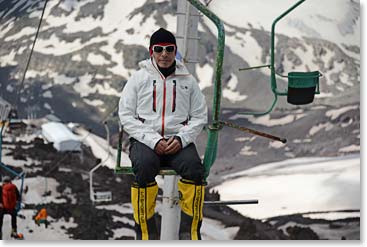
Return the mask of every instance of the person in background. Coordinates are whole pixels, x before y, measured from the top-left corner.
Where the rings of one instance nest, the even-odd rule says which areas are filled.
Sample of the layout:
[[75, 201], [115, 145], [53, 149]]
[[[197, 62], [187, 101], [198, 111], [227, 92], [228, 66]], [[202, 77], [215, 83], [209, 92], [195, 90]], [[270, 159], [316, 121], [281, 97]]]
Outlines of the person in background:
[[12, 229], [11, 233], [11, 237], [15, 238], [19, 238], [20, 234], [17, 233], [17, 212], [16, 208], [19, 203], [20, 198], [20, 194], [16, 186], [11, 182], [11, 178], [8, 176], [4, 176], [2, 181], [3, 183], [0, 190], [0, 231], [1, 229], [0, 236], [2, 240], [2, 233], [3, 219], [5, 214], [10, 214], [11, 216], [11, 225]]
[[149, 47], [150, 58], [139, 63], [140, 69], [131, 76], [124, 88], [119, 102], [119, 116], [123, 127], [130, 137], [130, 156], [135, 176], [135, 182], [131, 188], [131, 198], [134, 211], [134, 218], [136, 225], [137, 239], [159, 239], [154, 216], [158, 188], [155, 178], [159, 173], [161, 166], [168, 166], [182, 177], [178, 183], [181, 211], [181, 220], [179, 234], [179, 239], [190, 239], [197, 240], [201, 239], [200, 231], [203, 215], [202, 211], [204, 199], [204, 168], [194, 143], [197, 137], [207, 122], [207, 106], [203, 95], [195, 79], [181, 62], [175, 58], [177, 51], [176, 39], [172, 33], [162, 28], [152, 34]]

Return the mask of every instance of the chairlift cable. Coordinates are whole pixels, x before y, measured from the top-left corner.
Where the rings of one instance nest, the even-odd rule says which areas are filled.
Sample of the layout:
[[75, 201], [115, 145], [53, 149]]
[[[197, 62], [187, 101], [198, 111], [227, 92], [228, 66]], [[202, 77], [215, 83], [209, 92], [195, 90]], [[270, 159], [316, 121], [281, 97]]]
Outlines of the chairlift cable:
[[33, 52], [35, 45], [36, 41], [38, 37], [42, 22], [45, 11], [47, 4], [48, 0], [45, 0], [41, 16], [37, 29], [35, 37], [33, 41], [32, 47], [29, 55], [28, 58], [21, 82], [18, 88], [16, 95], [16, 99], [15, 104], [16, 104], [16, 108], [18, 108], [20, 91], [23, 87], [23, 86], [25, 79], [26, 74], [30, 63]]

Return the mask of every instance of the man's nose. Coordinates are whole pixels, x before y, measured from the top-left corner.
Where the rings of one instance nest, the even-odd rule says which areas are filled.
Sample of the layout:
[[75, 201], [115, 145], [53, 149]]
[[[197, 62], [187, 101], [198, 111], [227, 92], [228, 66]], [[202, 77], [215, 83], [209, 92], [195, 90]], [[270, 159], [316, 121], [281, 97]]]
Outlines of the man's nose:
[[165, 49], [163, 49], [162, 54], [163, 55], [165, 56], [169, 54], [168, 53]]

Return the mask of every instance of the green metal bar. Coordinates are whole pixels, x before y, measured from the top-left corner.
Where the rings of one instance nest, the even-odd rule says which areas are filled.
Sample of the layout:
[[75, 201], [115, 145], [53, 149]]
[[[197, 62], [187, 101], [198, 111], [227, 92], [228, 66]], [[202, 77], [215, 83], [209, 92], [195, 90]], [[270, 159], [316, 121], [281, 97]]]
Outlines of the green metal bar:
[[213, 127], [219, 128], [218, 120], [220, 112], [221, 94], [222, 89], [221, 86], [221, 81], [223, 61], [224, 54], [225, 36], [224, 26], [222, 21], [212, 12], [204, 5], [200, 1], [196, 0], [188, 0], [189, 2], [206, 16], [215, 24], [218, 30], [218, 36], [217, 51], [216, 58], [214, 88], [213, 112]]
[[218, 141], [218, 136], [219, 130], [217, 129], [209, 129], [208, 132], [208, 140], [207, 142], [206, 149], [203, 162], [205, 171], [205, 176], [203, 177], [207, 178], [209, 175], [210, 169], [213, 163], [215, 162], [217, 153]]
[[[117, 174], [125, 174], [134, 175], [133, 168], [129, 166], [130, 167], [126, 166], [121, 166], [119, 170], [117, 171], [116, 169], [115, 172]], [[159, 175], [177, 175], [177, 174], [174, 170], [168, 169], [161, 169], [159, 173]]]
[[306, 0], [300, 0], [295, 4], [278, 17], [274, 20], [272, 24], [271, 37], [271, 63], [270, 67], [271, 71], [271, 86], [272, 90], [275, 94], [282, 95], [287, 95], [287, 92], [281, 92], [277, 91], [276, 76], [274, 64], [275, 58], [274, 54], [275, 44], [275, 29], [277, 22], [281, 20], [282, 18], [288, 14], [297, 7], [305, 1]]
[[218, 30], [218, 36], [217, 49], [215, 71], [214, 89], [213, 110], [213, 114], [212, 123], [209, 127], [209, 132], [207, 146], [204, 158], [204, 163], [206, 178], [209, 174], [210, 169], [215, 160], [217, 147], [218, 133], [220, 128], [219, 119], [221, 99], [222, 88], [221, 81], [223, 61], [224, 54], [225, 38], [225, 32], [223, 22], [212, 12], [204, 5], [200, 1], [196, 0], [188, 0], [190, 3], [207, 17], [215, 24]]
[[274, 99], [271, 105], [268, 110], [267, 110], [263, 112], [238, 112], [238, 114], [247, 115], [251, 115], [260, 116], [265, 115], [271, 112], [275, 106], [277, 102], [278, 96], [278, 94], [273, 93], [274, 97]]

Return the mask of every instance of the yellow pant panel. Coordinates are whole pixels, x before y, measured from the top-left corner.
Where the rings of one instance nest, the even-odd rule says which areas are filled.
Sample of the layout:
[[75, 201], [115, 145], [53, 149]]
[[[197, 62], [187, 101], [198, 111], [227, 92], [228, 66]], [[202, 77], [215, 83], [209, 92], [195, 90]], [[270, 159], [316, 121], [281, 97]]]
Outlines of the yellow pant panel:
[[181, 179], [178, 183], [178, 187], [180, 198], [179, 204], [183, 212], [191, 217], [192, 217], [191, 230], [191, 238], [194, 240], [199, 240], [198, 233], [199, 224], [202, 220], [203, 216], [203, 212], [202, 212], [204, 200], [205, 187], [202, 185], [197, 185], [190, 181]]
[[133, 214], [135, 222], [140, 226], [142, 233], [142, 240], [149, 240], [147, 221], [155, 214], [156, 199], [158, 192], [158, 187], [156, 183], [152, 184], [147, 187], [143, 187], [131, 186], [131, 200], [134, 212]]

